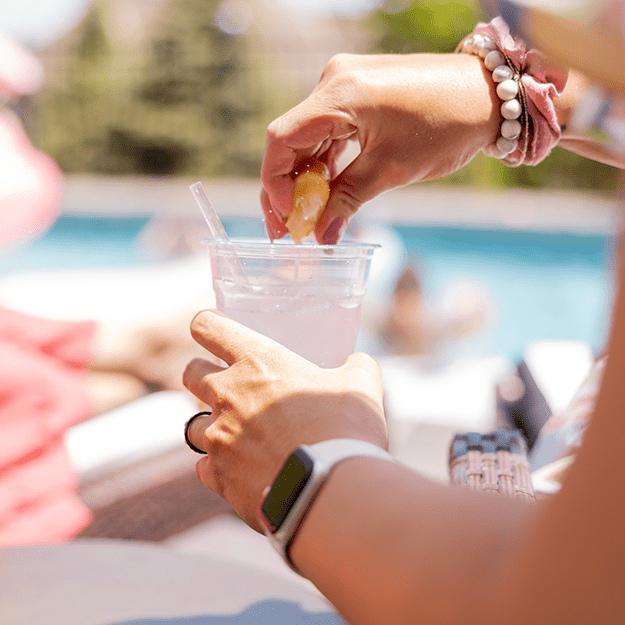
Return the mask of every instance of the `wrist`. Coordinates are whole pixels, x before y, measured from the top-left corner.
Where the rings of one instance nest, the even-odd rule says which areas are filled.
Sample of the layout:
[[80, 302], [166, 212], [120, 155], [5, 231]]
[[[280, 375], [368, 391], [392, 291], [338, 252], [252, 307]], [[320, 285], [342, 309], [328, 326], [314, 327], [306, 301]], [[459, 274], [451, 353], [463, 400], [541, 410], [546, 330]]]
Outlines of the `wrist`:
[[[416, 80], [410, 86], [410, 103], [410, 109], [417, 123], [414, 133], [420, 137], [424, 128], [431, 134], [435, 142], [416, 156], [417, 162], [421, 157], [425, 168], [431, 169], [432, 153], [436, 152], [435, 160], [439, 166], [432, 176], [418, 178], [424, 180], [442, 176], [438, 159], [450, 151], [449, 157], [455, 160], [454, 171], [468, 162], [482, 149], [493, 143], [496, 139], [501, 119], [495, 85], [480, 58], [464, 54], [436, 54], [426, 55], [416, 54], [414, 58]], [[449, 168], [443, 168], [445, 174], [450, 173]]]
[[465, 101], [460, 105], [465, 106], [470, 118], [477, 126], [475, 133], [478, 138], [480, 150], [496, 143], [502, 119], [500, 111], [501, 101], [496, 92], [497, 85], [492, 78], [492, 72], [487, 70], [481, 58], [473, 55], [464, 54], [462, 55], [449, 55], [454, 57], [453, 62], [459, 64], [465, 83]]
[[520, 73], [504, 50], [501, 40], [491, 33], [481, 32], [474, 32], [463, 39], [456, 51], [480, 59], [491, 83], [495, 90], [495, 105], [498, 109], [499, 119], [496, 138], [494, 142], [483, 148], [484, 153], [499, 159], [510, 165], [517, 165], [523, 162], [527, 153], [529, 136], [529, 127], [528, 110], [525, 90]]
[[266, 488], [261, 499], [257, 513], [257, 517], [272, 545], [292, 569], [300, 573], [291, 556], [291, 548], [304, 520], [315, 503], [320, 492], [338, 464], [357, 457], [368, 457], [393, 462], [392, 456], [376, 445], [361, 440], [351, 439], [331, 439], [310, 446], [304, 445], [294, 450], [285, 463], [271, 486]]
[[542, 161], [559, 141], [561, 134], [561, 128], [554, 103], [555, 99], [562, 94], [567, 82], [567, 73], [551, 63], [537, 50], [528, 48], [522, 40], [512, 36], [505, 22], [499, 16], [487, 24], [480, 23], [458, 46], [457, 51], [479, 56], [491, 72], [493, 80], [498, 83], [496, 92], [502, 101], [501, 111], [503, 119], [497, 143], [485, 150], [486, 154], [500, 159], [509, 166], [517, 166], [521, 164], [534, 165]]

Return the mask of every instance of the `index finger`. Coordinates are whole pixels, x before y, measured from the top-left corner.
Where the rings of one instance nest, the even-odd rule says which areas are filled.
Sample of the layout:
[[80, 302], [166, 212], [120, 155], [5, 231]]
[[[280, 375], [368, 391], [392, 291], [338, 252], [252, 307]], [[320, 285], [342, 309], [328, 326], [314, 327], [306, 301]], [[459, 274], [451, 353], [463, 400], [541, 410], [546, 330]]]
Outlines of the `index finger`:
[[265, 218], [265, 226], [268, 237], [272, 242], [276, 239], [282, 238], [288, 234], [288, 230], [286, 227], [284, 220], [274, 209], [270, 199], [264, 187], [261, 191], [261, 204]]
[[337, 109], [330, 113], [321, 111], [330, 107], [312, 96], [270, 124], [267, 131], [266, 146], [261, 169], [261, 181], [275, 211], [284, 219], [288, 216], [292, 208], [294, 189], [292, 174], [298, 164], [315, 154], [328, 139], [332, 141], [342, 139], [353, 134], [356, 128], [347, 114]]
[[191, 333], [195, 341], [229, 366], [255, 352], [264, 354], [269, 346], [278, 344], [261, 334], [254, 331], [216, 310], [205, 310], [198, 313], [191, 322]]

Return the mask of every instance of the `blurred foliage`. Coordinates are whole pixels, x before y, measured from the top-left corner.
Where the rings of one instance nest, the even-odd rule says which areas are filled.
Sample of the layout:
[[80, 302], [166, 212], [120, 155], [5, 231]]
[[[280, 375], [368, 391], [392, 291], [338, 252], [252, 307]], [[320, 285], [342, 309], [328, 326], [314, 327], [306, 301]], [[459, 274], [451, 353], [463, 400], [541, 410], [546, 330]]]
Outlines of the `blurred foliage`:
[[460, 40], [468, 33], [472, 31], [476, 23], [485, 19], [474, 2], [463, 0], [419, 0], [402, 4], [410, 5], [402, 10], [395, 9], [393, 0], [388, 0], [383, 9], [371, 15], [372, 27], [382, 33], [376, 43], [377, 51], [389, 53], [404, 53], [433, 52], [445, 53], [453, 52]]
[[[385, 7], [367, 18], [370, 29], [378, 34], [371, 51], [397, 54], [427, 52], [449, 53], [454, 51], [459, 41], [472, 30], [477, 22], [489, 20], [480, 12], [476, 2], [465, 0], [417, 0], [403, 3], [399, 0], [387, 0]], [[522, 166], [511, 168], [494, 159], [480, 154], [462, 170], [433, 184], [465, 184], [473, 185], [535, 187], [558, 189], [584, 189], [611, 193], [615, 189], [621, 178], [620, 170], [585, 158], [556, 147], [544, 161], [533, 167]], [[404, 4], [403, 10], [397, 11], [393, 7]]]
[[[66, 173], [82, 173], [205, 176], [259, 176], [267, 124], [296, 102], [287, 78], [273, 85], [264, 66], [266, 61], [253, 28], [235, 36], [217, 29], [215, 13], [222, 0], [167, 0], [147, 39], [131, 49], [111, 36], [110, 2], [99, 0], [65, 46], [61, 67], [54, 70], [53, 79], [36, 101], [38, 126], [33, 129], [35, 142], [56, 159]], [[373, 52], [400, 53], [425, 52], [453, 52], [459, 40], [484, 18], [472, 2], [465, 0], [388, 0], [384, 7], [359, 20], [359, 26], [371, 36]], [[481, 154], [460, 171], [438, 183], [613, 190], [620, 172], [556, 148], [540, 166], [511, 168]]]
[[62, 76], [44, 91], [39, 101], [39, 123], [35, 136], [38, 145], [54, 157], [65, 172], [79, 173], [218, 176], [255, 176], [259, 173], [267, 124], [284, 109], [264, 77], [264, 70], [246, 35], [230, 35], [216, 28], [214, 15], [219, 2], [215, 0], [173, 0], [168, 3], [143, 50], [129, 50], [113, 42], [107, 34], [106, 2], [95, 4], [75, 35], [77, 39], [65, 58]]

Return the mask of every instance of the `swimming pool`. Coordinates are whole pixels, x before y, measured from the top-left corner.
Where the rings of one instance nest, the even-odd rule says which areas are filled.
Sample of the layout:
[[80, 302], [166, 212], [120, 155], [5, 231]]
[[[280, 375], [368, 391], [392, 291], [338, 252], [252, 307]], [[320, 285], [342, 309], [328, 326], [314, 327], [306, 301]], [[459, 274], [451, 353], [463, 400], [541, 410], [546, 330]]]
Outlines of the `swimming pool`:
[[47, 232], [37, 239], [0, 254], [0, 274], [18, 270], [58, 269], [82, 267], [109, 267], [143, 264], [150, 261], [135, 243], [139, 234], [151, 219], [148, 215], [128, 216], [107, 216], [73, 215], [62, 215]]
[[[486, 329], [461, 345], [462, 353], [473, 355], [503, 354], [516, 361], [530, 341], [540, 339], [566, 339], [587, 341], [596, 352], [601, 349], [606, 334], [611, 296], [611, 242], [608, 236], [596, 234], [577, 234], [515, 230], [510, 231], [487, 229], [391, 224], [392, 231], [401, 241], [410, 261], [415, 264], [428, 299], [435, 302], [449, 285], [456, 281], [468, 279], [482, 285], [489, 296], [494, 313]], [[152, 262], [136, 243], [139, 234], [149, 221], [149, 216], [99, 216], [63, 215], [47, 233], [31, 243], [0, 256], [0, 273], [19, 270], [138, 265]], [[224, 224], [230, 236], [265, 236], [261, 219], [226, 220]]]
[[611, 273], [611, 240], [606, 236], [541, 232], [482, 230], [447, 228], [424, 228], [401, 226], [398, 230], [408, 249], [409, 255], [420, 263], [424, 280], [434, 294], [440, 293], [446, 284], [463, 277], [475, 278], [485, 286], [495, 306], [495, 315], [487, 332], [476, 337], [468, 349], [484, 353], [503, 353], [518, 361], [525, 346], [532, 340], [549, 339], [583, 340], [589, 343], [595, 352], [601, 349], [605, 337], [612, 294]]
[[[595, 352], [601, 351], [606, 336], [612, 292], [611, 273], [612, 240], [608, 235], [522, 230], [500, 230], [484, 228], [409, 225], [401, 223], [389, 226], [402, 242], [408, 257], [415, 265], [427, 297], [435, 305], [450, 285], [464, 281], [481, 285], [489, 296], [493, 314], [484, 330], [458, 345], [458, 350], [467, 355], [506, 355], [515, 362], [521, 358], [526, 345], [533, 340], [578, 340], [588, 342]], [[226, 226], [231, 236], [265, 236], [262, 222], [228, 222]], [[389, 224], [378, 224], [384, 228]]]

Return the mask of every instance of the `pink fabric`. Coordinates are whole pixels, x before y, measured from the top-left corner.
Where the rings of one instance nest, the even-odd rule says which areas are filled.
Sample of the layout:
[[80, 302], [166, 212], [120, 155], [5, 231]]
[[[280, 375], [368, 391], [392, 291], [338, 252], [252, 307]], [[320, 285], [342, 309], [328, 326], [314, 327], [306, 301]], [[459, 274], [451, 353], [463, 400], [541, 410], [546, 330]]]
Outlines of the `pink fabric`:
[[0, 94], [4, 93], [13, 96], [27, 95], [38, 91], [43, 84], [44, 74], [42, 63], [33, 54], [12, 38], [0, 32]]
[[[76, 535], [90, 522], [91, 514], [77, 496], [77, 476], [65, 449], [63, 435], [69, 427], [90, 417], [91, 410], [86, 383], [86, 371], [95, 327], [93, 323], [58, 322], [27, 316], [0, 307], [0, 547], [64, 541]], [[0, 111], [0, 247], [19, 239], [38, 234], [56, 220], [61, 203], [62, 172], [50, 157], [33, 146], [15, 115], [9, 110]], [[0, 34], [0, 101], [33, 92], [41, 85], [43, 77], [40, 62], [27, 50]]]
[[0, 307], [0, 547], [64, 541], [73, 537], [89, 524], [92, 515], [76, 495], [77, 475], [69, 460], [63, 441], [63, 434], [69, 427], [90, 417], [91, 409], [86, 384], [86, 373], [95, 325], [90, 322], [70, 322], [52, 321], [24, 315]]
[[0, 111], [0, 248], [17, 240], [36, 235], [53, 223], [58, 215], [61, 205], [63, 182], [62, 173], [58, 166], [47, 154], [35, 149], [15, 118], [10, 114]]
[[[62, 192], [62, 173], [54, 160], [34, 147], [15, 116], [10, 109], [0, 109], [0, 247], [20, 239], [38, 234], [56, 219], [60, 208]], [[43, 84], [43, 71], [40, 61], [28, 50], [0, 32], [0, 103], [33, 93]]]
[[[550, 152], [560, 139], [561, 131], [553, 102], [554, 97], [561, 95], [567, 80], [567, 73], [549, 63], [545, 57], [535, 49], [528, 49], [523, 41], [512, 36], [507, 24], [498, 16], [489, 23], [479, 23], [473, 32], [489, 34], [511, 61], [520, 74], [527, 98], [528, 113], [531, 121], [529, 147], [522, 164], [534, 165], [542, 161]], [[520, 149], [510, 156], [512, 160], [521, 161]]]

